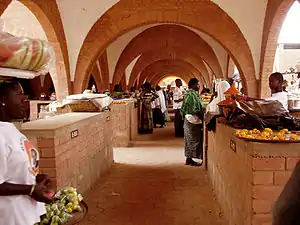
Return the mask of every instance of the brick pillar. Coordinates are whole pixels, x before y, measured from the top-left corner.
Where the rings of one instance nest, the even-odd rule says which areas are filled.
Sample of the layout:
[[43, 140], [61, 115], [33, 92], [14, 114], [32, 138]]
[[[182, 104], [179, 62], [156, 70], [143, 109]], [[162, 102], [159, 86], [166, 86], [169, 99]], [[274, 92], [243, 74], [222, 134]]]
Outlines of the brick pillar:
[[227, 78], [231, 78], [232, 77], [234, 72], [235, 64], [231, 57], [229, 57], [228, 64], [227, 74]]
[[105, 50], [99, 58], [98, 63], [98, 64], [100, 68], [102, 79], [103, 84], [103, 88], [104, 90], [109, 89], [110, 89], [109, 78], [109, 70], [108, 66], [107, 51]]
[[124, 89], [124, 91], [127, 90], [126, 79], [126, 75], [125, 70], [124, 72], [121, 79], [120, 85], [123, 91]]
[[103, 82], [102, 80], [100, 68], [99, 68], [97, 63], [96, 62], [93, 68], [92, 73], [94, 80], [95, 80], [98, 91], [99, 92], [103, 92], [105, 88], [103, 86]]

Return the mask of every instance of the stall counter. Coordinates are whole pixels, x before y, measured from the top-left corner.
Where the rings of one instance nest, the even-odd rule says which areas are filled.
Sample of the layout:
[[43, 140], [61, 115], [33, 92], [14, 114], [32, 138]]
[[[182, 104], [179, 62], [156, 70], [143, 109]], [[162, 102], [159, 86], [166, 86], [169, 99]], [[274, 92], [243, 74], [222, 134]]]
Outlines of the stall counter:
[[290, 176], [295, 165], [300, 158], [300, 143], [262, 143], [246, 141], [235, 137], [235, 129], [223, 124], [217, 123], [216, 132], [208, 132], [207, 164], [208, 172], [213, 184], [218, 199], [224, 212], [224, 214], [230, 225], [240, 224], [247, 225], [254, 225], [258, 224], [271, 225], [271, 211], [273, 205]]
[[88, 190], [113, 163], [112, 135], [112, 126], [110, 118], [110, 112], [105, 112], [101, 113], [70, 113], [30, 122], [23, 124], [21, 130], [26, 136], [38, 149], [40, 153], [40, 172], [48, 174], [53, 180], [54, 184], [57, 189], [68, 186], [76, 187], [83, 193]]
[[31, 100], [29, 101], [30, 103], [30, 121], [37, 120], [39, 118], [40, 108], [41, 106], [45, 106], [48, 105], [54, 101], [38, 100]]

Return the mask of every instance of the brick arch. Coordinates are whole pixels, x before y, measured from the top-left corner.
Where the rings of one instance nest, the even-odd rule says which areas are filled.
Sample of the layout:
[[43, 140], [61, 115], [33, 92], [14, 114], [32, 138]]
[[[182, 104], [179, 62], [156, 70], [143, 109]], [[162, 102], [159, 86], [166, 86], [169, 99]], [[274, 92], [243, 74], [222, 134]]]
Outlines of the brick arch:
[[[194, 76], [187, 74], [186, 71], [180, 72], [179, 70], [177, 73], [176, 71], [176, 76], [177, 76], [182, 79], [188, 84], [188, 81], [192, 78], [194, 78]], [[151, 82], [156, 86], [159, 82], [161, 80], [169, 76], [170, 75], [163, 74], [161, 74], [158, 76], [153, 81], [149, 81]], [[199, 79], [199, 84], [201, 88], [205, 84], [202, 79], [197, 78]]]
[[[178, 69], [180, 70], [175, 70], [177, 71], [173, 73], [177, 75], [176, 76], [186, 81], [187, 79], [187, 81], [192, 78], [194, 78], [183, 69]], [[148, 81], [151, 83], [153, 83], [154, 87], [155, 86], [163, 79], [169, 76], [168, 74], [163, 73], [159, 73], [152, 79]]]
[[261, 80], [260, 87], [260, 93], [261, 97], [266, 97], [269, 93], [268, 80], [268, 76], [273, 72], [273, 68], [274, 64], [278, 40], [282, 26], [288, 12], [295, 1], [296, 0], [273, 0], [268, 2], [264, 25], [263, 35], [262, 42], [261, 61], [260, 68], [260, 76]]
[[[197, 71], [187, 65], [183, 63], [170, 62], [172, 63], [164, 65], [160, 64], [156, 65], [155, 64], [155, 69], [150, 69], [140, 74], [139, 85], [141, 85], [144, 80], [153, 82], [153, 80], [158, 82], [161, 77], [166, 75], [167, 74], [181, 74], [181, 77], [184, 77], [185, 80], [190, 79], [195, 77], [200, 80], [203, 84], [206, 84], [206, 82], [201, 74]], [[158, 62], [154, 62], [154, 64], [156, 63]]]
[[154, 62], [148, 66], [141, 72], [139, 82], [140, 80], [140, 85], [145, 79], [151, 81], [156, 78], [154, 77], [158, 74], [169, 74], [180, 73], [184, 72], [189, 75], [192, 76], [202, 79], [201, 73], [191, 64], [190, 63], [183, 60], [172, 60], [168, 59], [170, 60], [161, 60]]
[[[40, 23], [44, 30], [48, 40], [54, 49], [55, 54], [56, 58], [56, 75], [51, 74], [55, 87], [57, 94], [58, 99], [61, 99], [68, 95], [72, 92], [70, 78], [69, 60], [67, 46], [64, 31], [63, 25], [61, 19], [59, 10], [55, 0], [39, 1], [41, 0], [18, 0], [33, 13]], [[0, 14], [2, 14], [11, 2], [11, 0], [6, 0], [0, 2]]]
[[117, 3], [103, 15], [99, 19], [93, 26], [86, 37], [80, 51], [76, 67], [74, 86], [74, 91], [79, 93], [82, 89], [82, 85], [90, 71], [92, 66], [102, 52], [114, 41], [122, 35], [133, 29], [151, 24], [164, 23], [174, 23], [191, 27], [203, 32], [210, 36], [225, 48], [233, 59], [240, 72], [245, 91], [252, 96], [256, 96], [258, 91], [255, 75], [254, 63], [248, 43], [242, 33], [233, 19], [216, 4], [209, 0], [197, 1], [183, 0], [178, 3], [178, 0], [152, 1], [140, 0], [142, 1], [130, 0], [122, 0]]
[[130, 87], [133, 85], [139, 74], [142, 70], [151, 64], [156, 61], [167, 59], [181, 59], [190, 63], [195, 66], [196, 69], [198, 69], [204, 78], [208, 86], [212, 86], [211, 85], [212, 78], [210, 77], [206, 67], [204, 63], [199, 55], [192, 52], [187, 51], [186, 49], [176, 48], [166, 48], [162, 49], [153, 49], [152, 51], [146, 52], [140, 56], [133, 68], [129, 79], [129, 83], [128, 86]]
[[[202, 56], [202, 59], [206, 61], [208, 65], [210, 65], [212, 70], [217, 76], [222, 77], [222, 73], [221, 68], [216, 55], [210, 45], [205, 42], [202, 38], [188, 28], [176, 25], [160, 25], [153, 27], [146, 30], [132, 39], [130, 43], [126, 47], [122, 53], [117, 63], [113, 79], [113, 83], [118, 83], [121, 78], [122, 71], [124, 71], [129, 64], [137, 57], [145, 52], [150, 51], [154, 49], [167, 48], [180, 48], [185, 49], [185, 51], [193, 52]], [[147, 44], [145, 44], [145, 40], [147, 40]]]
[[173, 76], [180, 79], [186, 83], [187, 85], [189, 80], [189, 79], [193, 78], [185, 73], [179, 73], [179, 72], [175, 74], [168, 74], [160, 75], [160, 79], [156, 82], [154, 84], [155, 86], [159, 84], [159, 82], [168, 77]]
[[91, 76], [94, 80], [97, 87], [98, 92], [99, 91], [103, 91], [103, 86], [101, 78], [95, 69], [96, 68], [94, 68], [88, 79], [86, 85], [85, 83], [85, 88], [87, 88], [89, 84], [89, 82], [91, 78]]

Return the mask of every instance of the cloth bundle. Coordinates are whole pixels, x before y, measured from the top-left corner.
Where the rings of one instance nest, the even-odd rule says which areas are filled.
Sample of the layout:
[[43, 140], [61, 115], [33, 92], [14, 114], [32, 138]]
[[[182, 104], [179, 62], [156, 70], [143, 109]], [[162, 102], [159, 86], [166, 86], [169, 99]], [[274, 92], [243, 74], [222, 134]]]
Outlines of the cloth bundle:
[[17, 37], [5, 32], [0, 32], [0, 49], [1, 47], [0, 56], [0, 67], [12, 68], [17, 69], [33, 71], [38, 73], [38, 75], [44, 74], [48, 73], [50, 69], [54, 64], [55, 58], [53, 49], [48, 42], [41, 40], [37, 39], [33, 39], [22, 37]]

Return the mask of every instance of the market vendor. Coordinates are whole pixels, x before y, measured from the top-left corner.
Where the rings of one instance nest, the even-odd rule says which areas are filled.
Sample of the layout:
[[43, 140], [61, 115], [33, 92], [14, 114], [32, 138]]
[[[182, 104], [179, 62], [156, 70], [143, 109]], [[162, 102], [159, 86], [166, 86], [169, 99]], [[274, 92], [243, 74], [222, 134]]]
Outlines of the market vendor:
[[26, 100], [22, 88], [18, 82], [14, 81], [5, 81], [0, 84], [0, 213], [1, 217], [0, 221], [0, 225], [32, 225], [40, 221], [40, 216], [46, 213], [44, 203], [50, 202], [53, 195], [51, 188], [51, 182], [46, 175], [38, 175], [38, 171], [39, 153], [23, 134], [22, 135], [12, 122], [23, 120], [24, 116], [24, 104]]
[[[284, 82], [283, 76], [281, 73], [277, 72], [273, 73], [272, 73], [269, 78], [269, 88], [270, 86], [272, 96], [264, 100], [276, 100], [280, 102], [287, 111], [288, 111], [288, 100], [287, 91], [286, 93], [283, 89], [283, 80]], [[248, 97], [247, 97], [246, 100], [258, 100]]]

